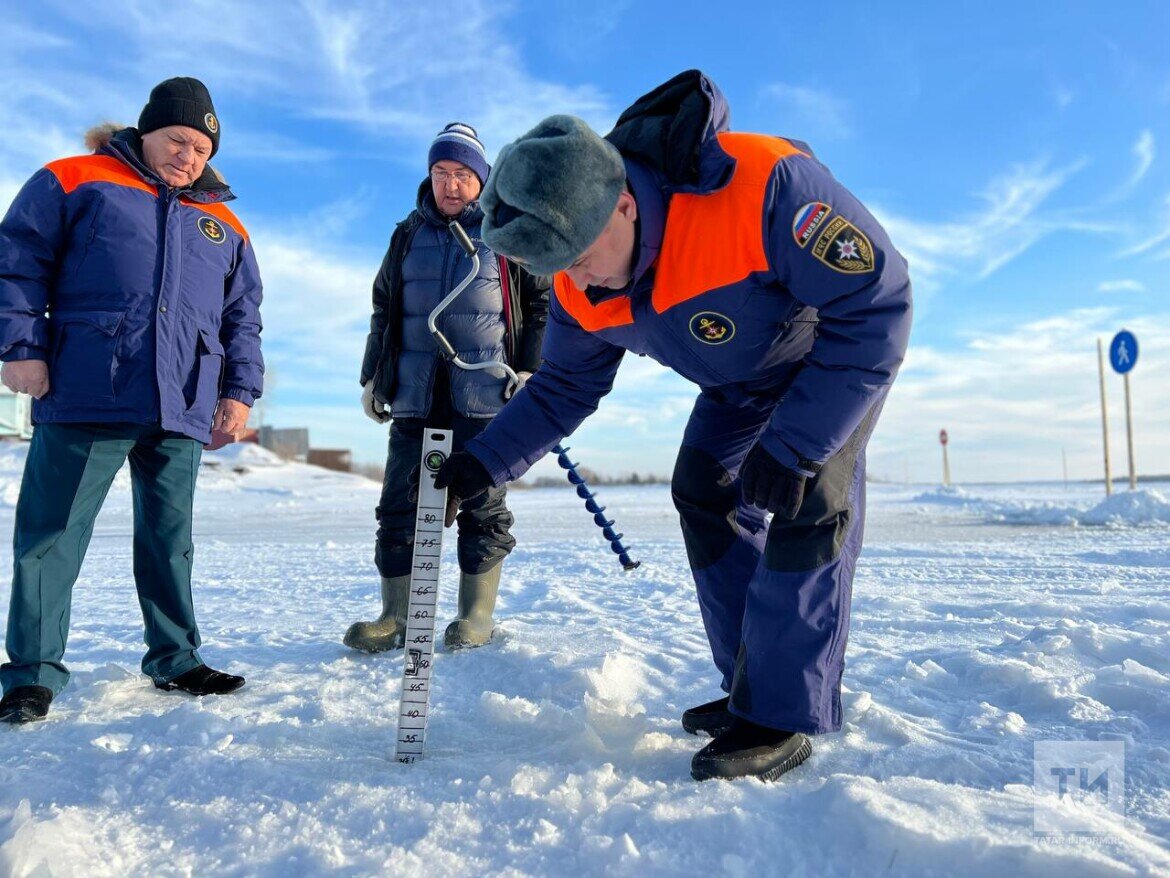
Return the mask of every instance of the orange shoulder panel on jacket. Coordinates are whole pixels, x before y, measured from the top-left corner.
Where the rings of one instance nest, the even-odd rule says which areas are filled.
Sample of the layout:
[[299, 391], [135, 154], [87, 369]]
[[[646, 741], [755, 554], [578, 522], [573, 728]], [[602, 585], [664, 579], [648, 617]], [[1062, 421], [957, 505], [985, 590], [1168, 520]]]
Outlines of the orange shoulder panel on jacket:
[[240, 220], [226, 205], [217, 203], [200, 203], [183, 198], [181, 202], [185, 205], [208, 213], [234, 229], [246, 242], [249, 238], [248, 233]]
[[142, 179], [140, 175], [120, 160], [111, 156], [101, 155], [87, 155], [62, 159], [50, 163], [45, 166], [58, 180], [66, 194], [72, 193], [75, 189], [86, 183], [103, 182], [141, 190], [157, 196], [157, 189]]
[[724, 133], [717, 136], [721, 147], [737, 161], [731, 181], [720, 190], [707, 194], [676, 194], [671, 197], [652, 299], [655, 311], [659, 313], [708, 291], [730, 285], [768, 267], [764, 238], [763, 211], [767, 185], [776, 163], [785, 157], [805, 154], [783, 138], [747, 133]]
[[616, 297], [595, 305], [590, 302], [584, 292], [575, 286], [566, 273], [562, 272], [554, 275], [553, 286], [558, 300], [564, 309], [588, 332], [596, 332], [603, 329], [626, 325], [634, 323], [629, 299], [625, 296]]

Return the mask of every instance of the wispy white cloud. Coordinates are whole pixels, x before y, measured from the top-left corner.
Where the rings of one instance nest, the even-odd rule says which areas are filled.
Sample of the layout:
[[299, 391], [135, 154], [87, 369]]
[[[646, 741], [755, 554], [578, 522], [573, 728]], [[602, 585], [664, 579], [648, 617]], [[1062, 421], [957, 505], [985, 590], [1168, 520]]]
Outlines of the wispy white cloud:
[[1047, 209], [1047, 201], [1088, 163], [1083, 159], [1061, 167], [1053, 167], [1043, 160], [1016, 166], [992, 181], [978, 197], [984, 206], [958, 218], [932, 223], [899, 215], [876, 207], [874, 212], [911, 263], [912, 274], [920, 288], [928, 293], [945, 278], [952, 276], [986, 278], [1048, 236], [1061, 233], [1106, 231], [1101, 223], [1083, 220], [1073, 212]]
[[1122, 250], [1120, 256], [1127, 257], [1145, 254], [1153, 250], [1166, 241], [1170, 240], [1170, 194], [1164, 200], [1161, 206], [1160, 215], [1156, 231], [1148, 234], [1137, 243]]
[[1145, 176], [1154, 162], [1155, 154], [1155, 144], [1153, 132], [1144, 129], [1132, 148], [1132, 152], [1136, 160], [1136, 166], [1127, 184], [1130, 188], [1135, 187]]
[[1147, 176], [1156, 158], [1156, 148], [1154, 134], [1149, 130], [1142, 130], [1130, 149], [1134, 162], [1133, 168], [1128, 177], [1121, 183], [1105, 199], [1106, 204], [1119, 202], [1128, 199], [1138, 190], [1142, 180]]
[[771, 83], [761, 88], [760, 95], [763, 100], [775, 104], [778, 110], [776, 122], [783, 130], [798, 130], [816, 133], [825, 138], [844, 139], [853, 135], [849, 121], [849, 106], [847, 102], [822, 89], [787, 83]]
[[1114, 280], [1104, 281], [1098, 284], [1097, 288], [1098, 292], [1107, 293], [1123, 293], [1127, 292], [1138, 293], [1142, 293], [1147, 291], [1146, 285], [1140, 281], [1129, 279], [1120, 279]]
[[[215, 52], [199, 39], [175, 40], [169, 23], [148, 0], [121, 0], [92, 8], [58, 0], [50, 4], [61, 20], [119, 54], [121, 101], [102, 93], [103, 104], [94, 100], [97, 84], [65, 62], [45, 87], [58, 88], [79, 111], [102, 105], [109, 112], [137, 113], [146, 90], [163, 76], [196, 72], [220, 95], [256, 102], [287, 117], [334, 121], [371, 137], [418, 146], [454, 117], [475, 121], [492, 152], [552, 112], [574, 112], [603, 129], [614, 118], [608, 99], [592, 85], [569, 86], [533, 74], [509, 33], [512, 4], [469, 0], [454, 6], [371, 0], [339, 6], [315, 0], [292, 3], [249, 3], [193, 2], [185, 14], [215, 23]], [[251, 129], [250, 120], [224, 118], [246, 143], [264, 137], [263, 129]], [[286, 144], [275, 147], [285, 160], [309, 160]], [[14, 73], [21, 71], [17, 59], [24, 47], [8, 47]]]

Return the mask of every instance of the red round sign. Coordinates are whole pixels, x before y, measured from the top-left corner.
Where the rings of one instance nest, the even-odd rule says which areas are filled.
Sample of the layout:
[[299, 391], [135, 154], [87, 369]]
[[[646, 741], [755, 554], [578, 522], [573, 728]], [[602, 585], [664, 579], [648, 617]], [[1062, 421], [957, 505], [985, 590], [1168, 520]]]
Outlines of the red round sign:
[[940, 444], [945, 446], [948, 442], [948, 436], [947, 431], [944, 429], [940, 430], [939, 437]]

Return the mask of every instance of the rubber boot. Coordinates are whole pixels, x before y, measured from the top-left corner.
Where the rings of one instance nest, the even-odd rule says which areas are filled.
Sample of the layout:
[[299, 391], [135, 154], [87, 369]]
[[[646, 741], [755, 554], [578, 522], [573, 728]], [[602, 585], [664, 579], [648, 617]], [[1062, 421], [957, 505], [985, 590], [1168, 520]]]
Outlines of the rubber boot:
[[373, 622], [359, 621], [350, 626], [342, 639], [345, 645], [354, 649], [370, 653], [375, 653], [403, 648], [404, 643], [411, 577], [407, 575], [396, 577], [382, 577], [381, 582], [383, 613]]
[[491, 640], [494, 627], [493, 612], [498, 593], [502, 564], [498, 564], [488, 571], [478, 574], [461, 573], [458, 601], [458, 617], [445, 630], [444, 643], [447, 649], [475, 648], [486, 644]]

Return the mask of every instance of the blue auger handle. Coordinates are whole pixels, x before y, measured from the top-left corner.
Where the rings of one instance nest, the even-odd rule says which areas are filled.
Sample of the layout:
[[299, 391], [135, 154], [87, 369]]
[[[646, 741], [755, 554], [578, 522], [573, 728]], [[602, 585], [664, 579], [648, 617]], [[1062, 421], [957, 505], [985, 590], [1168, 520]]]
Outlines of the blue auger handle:
[[610, 544], [612, 551], [617, 554], [620, 562], [625, 570], [632, 570], [640, 566], [640, 561], [630, 559], [629, 549], [623, 545], [621, 541], [624, 534], [615, 532], [613, 526], [615, 522], [605, 517], [604, 512], [606, 507], [598, 505], [595, 499], [596, 495], [590, 491], [587, 483], [577, 470], [578, 463], [570, 461], [567, 453], [570, 449], [557, 444], [552, 450], [557, 456], [558, 465], [566, 470], [569, 482], [575, 486], [577, 495], [584, 500], [587, 511], [593, 514], [594, 523], [601, 529], [604, 537]]

